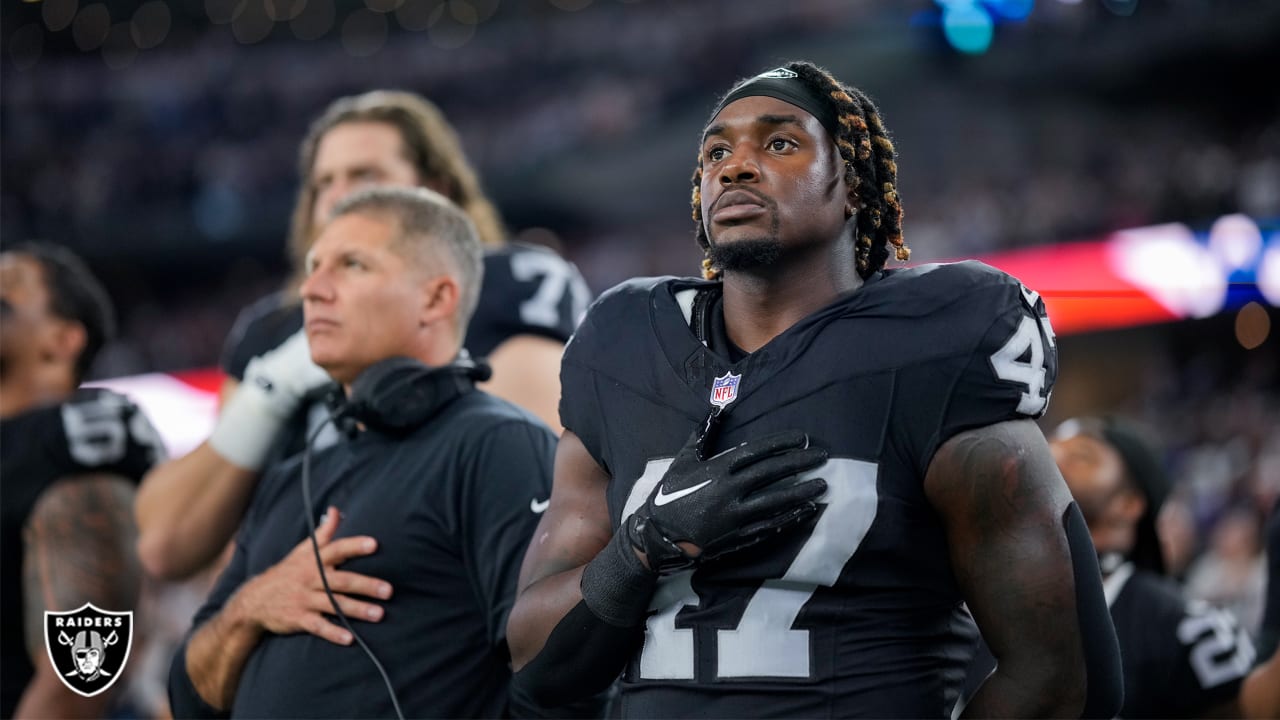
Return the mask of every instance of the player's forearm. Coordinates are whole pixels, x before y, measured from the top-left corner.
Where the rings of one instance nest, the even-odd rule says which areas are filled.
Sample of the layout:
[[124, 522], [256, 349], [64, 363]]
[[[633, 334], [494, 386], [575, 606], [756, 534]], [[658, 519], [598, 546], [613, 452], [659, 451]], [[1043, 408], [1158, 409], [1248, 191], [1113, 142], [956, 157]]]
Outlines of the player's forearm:
[[[527, 698], [540, 707], [557, 707], [585, 699], [605, 689], [619, 675], [643, 637], [643, 625], [619, 627], [601, 620], [580, 600], [562, 611], [558, 606], [532, 619], [529, 602], [525, 605], [524, 617], [518, 618], [513, 613], [512, 626], [525, 625], [543, 630], [536, 638], [526, 636], [518, 639], [508, 638], [512, 645], [513, 665], [517, 671], [513, 677], [511, 689], [513, 696]], [[549, 587], [553, 595], [567, 595], [562, 587]], [[539, 584], [556, 585], [559, 578], [549, 578]], [[576, 578], [580, 573], [568, 573]]]
[[[619, 674], [642, 639], [646, 610], [657, 579], [637, 562], [616, 563], [613, 542], [591, 564], [548, 577], [527, 588], [518, 599], [507, 628], [515, 672], [512, 691], [548, 708], [583, 699], [605, 688]], [[626, 543], [622, 549], [634, 559], [634, 551]], [[639, 568], [643, 574], [628, 575]]]
[[[204, 702], [216, 709], [225, 710], [231, 708], [244, 666], [262, 637], [263, 629], [245, 610], [244, 592], [251, 591], [251, 581], [230, 599], [220, 612], [212, 617], [193, 634], [185, 649], [185, 667], [192, 686]], [[174, 716], [183, 716], [178, 708], [174, 708]]]
[[87, 719], [105, 717], [108, 702], [113, 696], [113, 690], [87, 698], [74, 693], [62, 684], [54, 675], [47, 658], [41, 657], [35, 674], [24, 690], [14, 715], [15, 719], [34, 718], [48, 718]]
[[138, 491], [135, 512], [139, 528], [138, 553], [145, 569], [153, 576], [165, 579], [183, 579], [206, 567], [220, 552], [235, 533], [256, 485], [257, 473], [231, 464], [205, 443], [185, 456], [159, 465], [147, 475]]
[[508, 618], [507, 638], [514, 670], [518, 671], [531, 661], [542, 651], [547, 640], [558, 623], [562, 621], [572, 608], [582, 601], [580, 584], [583, 567], [578, 567], [540, 580], [519, 593]]
[[983, 684], [963, 711], [961, 718], [1019, 718], [1042, 717], [1078, 717], [1084, 688], [1066, 698], [1059, 683], [1051, 677], [1019, 676], [998, 668]]

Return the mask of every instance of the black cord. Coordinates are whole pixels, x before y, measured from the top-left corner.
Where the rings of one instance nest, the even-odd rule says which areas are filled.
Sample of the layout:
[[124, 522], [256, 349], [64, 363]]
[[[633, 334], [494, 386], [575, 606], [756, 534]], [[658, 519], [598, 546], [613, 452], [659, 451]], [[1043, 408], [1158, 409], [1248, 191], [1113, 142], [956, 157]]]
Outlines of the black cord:
[[404, 720], [404, 716], [389, 677], [380, 661], [354, 628], [339, 606], [329, 586], [316, 535], [317, 527], [315, 522], [310, 490], [310, 459], [312, 445], [327, 423], [332, 422], [336, 428], [341, 428], [334, 414], [330, 413], [326, 421], [321, 423], [309, 436], [304, 450], [302, 468], [302, 491], [304, 503], [304, 514], [307, 520], [310, 540], [324, 589], [336, 614], [346, 628], [371, 660], [381, 676], [385, 684], [398, 719]]

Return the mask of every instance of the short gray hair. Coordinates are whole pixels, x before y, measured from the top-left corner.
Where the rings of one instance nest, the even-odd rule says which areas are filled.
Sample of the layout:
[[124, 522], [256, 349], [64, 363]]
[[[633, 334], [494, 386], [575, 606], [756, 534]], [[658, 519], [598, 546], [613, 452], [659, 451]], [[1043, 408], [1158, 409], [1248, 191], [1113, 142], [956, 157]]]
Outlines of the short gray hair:
[[475, 225], [458, 206], [441, 194], [423, 187], [377, 187], [353, 193], [338, 203], [333, 210], [331, 220], [349, 214], [366, 214], [392, 219], [398, 226], [399, 231], [393, 243], [409, 251], [405, 257], [419, 266], [443, 262], [459, 283], [460, 295], [456, 316], [460, 341], [464, 340], [467, 327], [478, 303], [483, 274], [483, 250]]

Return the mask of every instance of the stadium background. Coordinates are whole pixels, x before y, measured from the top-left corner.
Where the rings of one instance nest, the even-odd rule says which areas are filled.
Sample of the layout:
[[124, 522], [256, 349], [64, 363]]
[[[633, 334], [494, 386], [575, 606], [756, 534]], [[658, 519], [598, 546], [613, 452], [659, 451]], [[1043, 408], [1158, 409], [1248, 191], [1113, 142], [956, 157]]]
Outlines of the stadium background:
[[102, 356], [92, 376], [139, 396], [177, 453], [201, 441], [213, 414], [219, 348], [239, 308], [281, 284], [286, 269], [283, 242], [296, 187], [296, 149], [309, 120], [336, 96], [384, 86], [418, 91], [436, 101], [455, 125], [515, 238], [554, 246], [578, 265], [596, 293], [636, 274], [689, 274], [698, 268], [687, 203], [697, 136], [717, 96], [735, 80], [796, 56], [816, 61], [876, 98], [900, 152], [900, 184], [913, 263], [978, 256], [1008, 270], [1045, 295], [1060, 335], [1061, 375], [1043, 427], [1080, 413], [1119, 411], [1144, 419], [1160, 431], [1177, 488], [1162, 520], [1174, 567], [1194, 593], [1232, 607], [1256, 629], [1262, 578], [1259, 522], [1280, 491], [1280, 97], [1273, 78], [1280, 61], [1280, 3], [1267, 0], [601, 0], [5, 0], [0, 28], [0, 242], [39, 238], [67, 244], [88, 259], [117, 302], [122, 336]]

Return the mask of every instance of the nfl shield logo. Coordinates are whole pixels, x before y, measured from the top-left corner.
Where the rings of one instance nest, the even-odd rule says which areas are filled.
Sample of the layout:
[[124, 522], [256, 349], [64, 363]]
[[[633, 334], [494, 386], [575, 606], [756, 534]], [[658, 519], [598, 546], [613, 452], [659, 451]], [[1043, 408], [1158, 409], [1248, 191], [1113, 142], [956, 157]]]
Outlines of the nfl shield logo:
[[711, 392], [710, 400], [711, 404], [723, 409], [737, 398], [739, 385], [742, 375], [728, 372], [725, 375], [715, 378]]
[[131, 648], [133, 620], [133, 611], [117, 612], [101, 610], [89, 602], [76, 610], [65, 612], [44, 612], [46, 649], [51, 663], [64, 684], [79, 695], [90, 697], [100, 694], [112, 686], [118, 679], [127, 662]]

